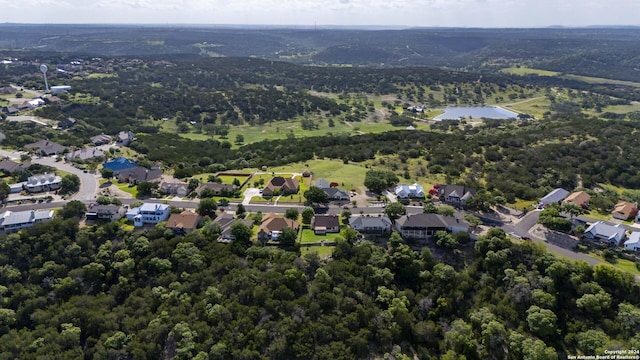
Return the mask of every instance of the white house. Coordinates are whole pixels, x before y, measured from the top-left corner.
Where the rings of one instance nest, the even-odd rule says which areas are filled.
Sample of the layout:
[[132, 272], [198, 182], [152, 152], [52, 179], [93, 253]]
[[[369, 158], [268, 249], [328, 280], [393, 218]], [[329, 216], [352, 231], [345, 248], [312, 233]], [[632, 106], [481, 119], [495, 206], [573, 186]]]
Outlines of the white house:
[[32, 193], [39, 192], [44, 192], [59, 189], [63, 178], [54, 174], [43, 174], [29, 177], [24, 187], [27, 191]]
[[164, 221], [168, 219], [170, 215], [170, 209], [169, 205], [164, 204], [150, 203], [144, 203], [143, 205], [137, 208], [130, 209], [126, 214], [128, 220], [134, 221], [134, 226], [140, 227], [146, 224], [156, 224], [160, 222]]
[[44, 222], [52, 220], [54, 214], [53, 210], [29, 210], [25, 211], [7, 211], [0, 215], [0, 228], [6, 233], [11, 233], [16, 232], [22, 229], [30, 227], [37, 223]]
[[399, 198], [424, 198], [425, 196], [424, 190], [422, 186], [416, 183], [410, 185], [399, 185], [395, 187], [394, 191], [395, 195]]
[[613, 246], [618, 246], [625, 237], [626, 231], [622, 224], [612, 225], [605, 223], [601, 221], [598, 221], [589, 226], [584, 233], [584, 237], [591, 240], [597, 240], [605, 242]]
[[624, 248], [627, 249], [631, 250], [636, 251], [640, 250], [640, 232], [632, 232], [628, 238], [629, 239], [624, 242]]

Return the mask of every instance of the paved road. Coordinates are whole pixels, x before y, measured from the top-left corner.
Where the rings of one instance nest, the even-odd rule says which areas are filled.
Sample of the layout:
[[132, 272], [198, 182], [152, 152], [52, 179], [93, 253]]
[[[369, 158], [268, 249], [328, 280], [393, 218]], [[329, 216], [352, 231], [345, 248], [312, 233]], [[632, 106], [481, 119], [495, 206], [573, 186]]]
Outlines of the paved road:
[[99, 184], [98, 179], [98, 175], [83, 172], [83, 171], [69, 164], [62, 161], [57, 162], [55, 157], [43, 157], [41, 158], [32, 158], [31, 162], [33, 163], [50, 166], [77, 175], [81, 181], [81, 185], [79, 191], [71, 198], [77, 200], [95, 200]]

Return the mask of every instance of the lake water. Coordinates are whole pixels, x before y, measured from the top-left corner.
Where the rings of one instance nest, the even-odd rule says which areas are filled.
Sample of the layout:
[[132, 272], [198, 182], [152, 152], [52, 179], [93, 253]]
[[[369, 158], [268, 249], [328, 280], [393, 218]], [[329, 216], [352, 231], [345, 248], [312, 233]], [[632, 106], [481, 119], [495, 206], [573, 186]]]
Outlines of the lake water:
[[444, 108], [445, 113], [442, 114], [435, 117], [434, 120], [458, 120], [460, 117], [469, 118], [470, 115], [473, 118], [480, 118], [501, 119], [516, 118], [518, 114], [500, 107], [492, 106], [485, 106], [481, 107], [450, 107]]

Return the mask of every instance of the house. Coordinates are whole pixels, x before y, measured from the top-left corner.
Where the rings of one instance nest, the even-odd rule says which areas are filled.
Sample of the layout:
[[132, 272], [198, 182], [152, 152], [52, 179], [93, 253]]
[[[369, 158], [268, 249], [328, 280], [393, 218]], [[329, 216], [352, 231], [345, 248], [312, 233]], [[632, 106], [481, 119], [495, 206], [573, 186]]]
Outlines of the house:
[[66, 148], [59, 144], [52, 142], [48, 140], [41, 140], [30, 144], [24, 145], [24, 148], [35, 152], [41, 155], [46, 156], [55, 155], [63, 152]]
[[180, 197], [185, 197], [188, 193], [188, 184], [183, 182], [162, 182], [159, 187], [160, 192], [167, 195], [174, 195]]
[[213, 220], [220, 225], [222, 231], [218, 240], [220, 242], [230, 242], [236, 239], [235, 238], [231, 231], [231, 228], [234, 223], [238, 222], [242, 223], [251, 229], [253, 226], [253, 221], [248, 219], [235, 219], [234, 215], [225, 213], [217, 217]]
[[216, 196], [232, 196], [234, 192], [235, 192], [237, 188], [235, 185], [212, 182], [208, 182], [200, 185], [196, 190], [199, 197], [204, 189], [211, 189]]
[[12, 105], [2, 107], [1, 112], [6, 114], [9, 115], [13, 115], [19, 112], [20, 110], [16, 104], [12, 104]]
[[294, 178], [286, 178], [278, 176], [271, 179], [263, 189], [263, 196], [274, 196], [274, 194], [286, 195], [298, 193], [299, 189], [299, 181]]
[[590, 195], [587, 193], [583, 191], [578, 191], [580, 192], [573, 192], [562, 201], [565, 204], [572, 204], [582, 208], [588, 208], [590, 199]]
[[143, 205], [137, 208], [132, 208], [126, 213], [127, 219], [134, 222], [134, 226], [138, 227], [143, 226], [146, 224], [156, 224], [162, 221], [167, 220], [170, 214], [170, 209], [169, 205], [164, 204], [150, 203], [144, 203]]
[[123, 157], [119, 157], [113, 160], [103, 163], [103, 168], [110, 169], [116, 174], [122, 171], [132, 169], [138, 166], [136, 162], [130, 160]]
[[326, 189], [331, 187], [329, 182], [327, 180], [323, 179], [318, 179], [320, 180], [315, 181], [314, 186], [319, 188], [322, 189]]
[[336, 215], [315, 215], [312, 219], [311, 226], [315, 234], [337, 233], [340, 232], [340, 226], [339, 217]]
[[471, 200], [476, 193], [476, 189], [467, 187], [464, 185], [441, 185], [438, 189], [440, 198], [446, 203], [456, 206], [463, 206], [470, 200]]
[[104, 157], [104, 153], [101, 149], [94, 147], [89, 147], [77, 150], [68, 153], [65, 157], [66, 161], [70, 162], [77, 159], [78, 160], [84, 161], [98, 157]]
[[25, 211], [7, 211], [0, 215], [0, 229], [6, 233], [11, 233], [16, 232], [22, 229], [30, 227], [37, 223], [46, 222], [52, 220], [54, 214], [53, 210], [29, 210]]
[[401, 199], [418, 198], [424, 198], [425, 196], [424, 190], [422, 186], [416, 183], [412, 185], [399, 185], [395, 187], [394, 192], [397, 197]]
[[89, 207], [89, 208], [85, 215], [87, 220], [100, 221], [104, 221], [111, 222], [119, 220], [125, 216], [125, 210], [123, 206], [117, 205], [94, 205]]
[[160, 182], [163, 173], [161, 169], [148, 169], [139, 166], [132, 169], [128, 169], [119, 171], [116, 177], [119, 182], [126, 182], [132, 184], [138, 184], [142, 182]]
[[78, 121], [74, 118], [70, 118], [70, 117], [59, 121], [57, 125], [58, 129], [68, 129], [74, 126], [77, 122]]
[[352, 216], [349, 220], [349, 226], [353, 229], [363, 233], [382, 235], [389, 234], [391, 231], [392, 223], [390, 219], [386, 216]]
[[319, 188], [323, 190], [327, 196], [328, 200], [339, 201], [349, 201], [350, 199], [349, 192], [343, 189], [337, 188], [338, 184], [335, 182], [330, 183], [323, 179], [318, 179], [314, 184], [314, 186]]
[[131, 142], [135, 140], [135, 135], [133, 132], [129, 131], [123, 131], [119, 132], [116, 138], [116, 144], [119, 145], [124, 146], [128, 146], [132, 143]]
[[263, 241], [276, 240], [285, 228], [289, 228], [294, 230], [297, 232], [300, 226], [298, 222], [290, 219], [286, 218], [270, 213], [263, 218], [258, 234], [258, 240]]
[[27, 161], [23, 163], [18, 163], [8, 159], [3, 159], [0, 163], [0, 171], [4, 172], [6, 174], [12, 174], [14, 173], [23, 171], [28, 169], [31, 165], [32, 164], [28, 161]]
[[330, 188], [326, 188], [322, 190], [327, 194], [327, 198], [330, 200], [337, 201], [348, 201], [350, 200], [350, 196], [348, 192], [346, 190], [334, 187]]
[[26, 184], [24, 185], [24, 189], [31, 193], [51, 191], [59, 189], [62, 182], [62, 178], [54, 174], [45, 173], [40, 175], [35, 175], [28, 178]]
[[615, 206], [611, 214], [613, 218], [621, 220], [626, 220], [632, 217], [635, 217], [638, 213], [637, 203], [633, 203], [622, 201], [618, 201]]
[[427, 239], [434, 235], [437, 231], [446, 231], [451, 233], [464, 232], [468, 232], [469, 226], [465, 221], [455, 217], [451, 217], [430, 213], [424, 213], [420, 214], [405, 215], [396, 220], [396, 228], [403, 238], [423, 239]]
[[558, 204], [563, 200], [570, 194], [569, 191], [565, 190], [561, 188], [556, 188], [542, 198], [541, 198], [539, 203], [540, 207], [545, 207], [552, 204]]
[[103, 133], [103, 134], [98, 135], [91, 137], [91, 141], [94, 145], [98, 146], [101, 145], [110, 144], [112, 141], [112, 137]]
[[625, 238], [626, 232], [625, 228], [621, 224], [613, 225], [608, 224], [601, 221], [598, 221], [589, 226], [585, 231], [584, 237], [590, 240], [597, 240], [608, 243], [610, 245], [614, 246], [618, 246], [623, 239]]
[[635, 251], [639, 251], [640, 249], [640, 232], [632, 232], [624, 243], [624, 248], [627, 249]]
[[171, 214], [167, 221], [166, 227], [173, 230], [174, 233], [184, 235], [191, 232], [195, 230], [200, 222], [201, 216], [198, 214], [191, 211], [184, 211], [179, 214]]

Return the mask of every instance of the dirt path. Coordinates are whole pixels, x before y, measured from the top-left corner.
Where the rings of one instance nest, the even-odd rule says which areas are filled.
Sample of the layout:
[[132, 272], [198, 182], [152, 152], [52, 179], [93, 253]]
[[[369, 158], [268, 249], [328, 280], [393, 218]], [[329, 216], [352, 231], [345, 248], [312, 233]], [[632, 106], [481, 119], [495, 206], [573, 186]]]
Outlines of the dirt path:
[[512, 103], [502, 104], [498, 104], [497, 106], [511, 107], [512, 106], [517, 105], [528, 102], [543, 98], [545, 97], [543, 96], [540, 96], [528, 99]]

